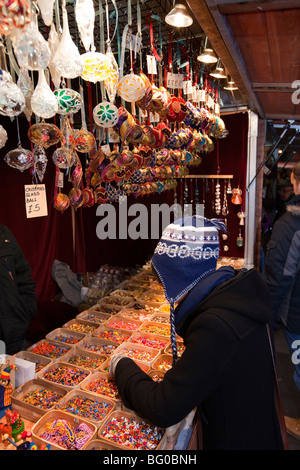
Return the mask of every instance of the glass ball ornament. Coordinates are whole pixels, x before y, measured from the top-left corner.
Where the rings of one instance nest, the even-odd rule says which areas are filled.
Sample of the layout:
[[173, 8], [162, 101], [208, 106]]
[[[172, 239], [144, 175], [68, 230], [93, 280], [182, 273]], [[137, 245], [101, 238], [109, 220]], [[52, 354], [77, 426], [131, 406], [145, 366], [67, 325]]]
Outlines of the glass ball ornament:
[[77, 155], [75, 151], [72, 147], [69, 148], [65, 146], [62, 146], [55, 150], [52, 156], [53, 163], [59, 168], [62, 169], [66, 169], [71, 167], [76, 164], [77, 160]]
[[74, 136], [74, 144], [76, 151], [83, 153], [87, 153], [91, 151], [95, 146], [96, 142], [94, 135], [90, 132], [85, 129], [86, 128], [82, 128], [80, 129], [76, 129], [73, 134]]
[[27, 134], [30, 141], [37, 145], [42, 147], [47, 148], [58, 143], [62, 139], [62, 135], [59, 129], [56, 125], [48, 123], [42, 121], [42, 122], [34, 124], [30, 127]]
[[38, 83], [32, 95], [31, 100], [31, 106], [33, 113], [42, 118], [47, 119], [54, 117], [58, 110], [58, 104], [55, 96], [48, 84], [46, 80], [44, 70], [39, 70], [39, 76]]
[[33, 152], [29, 150], [23, 148], [22, 149], [21, 144], [17, 148], [10, 151], [5, 155], [4, 159], [7, 164], [11, 167], [17, 169], [22, 172], [27, 169], [34, 165], [34, 160], [35, 160]]
[[93, 117], [96, 124], [101, 127], [106, 128], [114, 127], [117, 123], [119, 119], [119, 111], [117, 107], [111, 103], [106, 101], [104, 101], [95, 106], [93, 110]]
[[0, 148], [3, 148], [5, 145], [7, 141], [7, 133], [5, 129], [4, 129], [2, 125], [0, 125]]
[[17, 116], [22, 113], [25, 108], [25, 99], [24, 95], [18, 85], [14, 83], [10, 73], [0, 69], [0, 114], [6, 116], [12, 117]]
[[82, 105], [82, 99], [80, 93], [72, 89], [68, 88], [58, 89], [54, 90], [54, 96], [56, 97], [58, 104], [58, 109], [57, 113], [63, 115], [67, 115], [73, 113], [73, 114], [77, 112], [81, 109]]
[[103, 81], [108, 78], [109, 72], [109, 65], [110, 63], [108, 58], [105, 54], [93, 51], [89, 51], [81, 55], [81, 59], [83, 68], [81, 76], [84, 80], [94, 83], [98, 82]]
[[47, 42], [39, 31], [36, 19], [34, 19], [23, 31], [19, 30], [13, 35], [12, 40], [13, 49], [20, 67], [23, 67], [29, 70], [37, 70], [44, 69], [50, 64], [51, 54], [50, 48]]
[[126, 75], [119, 81], [117, 90], [119, 95], [123, 99], [128, 102], [135, 102], [139, 100], [144, 96], [146, 91], [145, 87], [145, 83], [140, 76], [135, 74], [131, 73]]

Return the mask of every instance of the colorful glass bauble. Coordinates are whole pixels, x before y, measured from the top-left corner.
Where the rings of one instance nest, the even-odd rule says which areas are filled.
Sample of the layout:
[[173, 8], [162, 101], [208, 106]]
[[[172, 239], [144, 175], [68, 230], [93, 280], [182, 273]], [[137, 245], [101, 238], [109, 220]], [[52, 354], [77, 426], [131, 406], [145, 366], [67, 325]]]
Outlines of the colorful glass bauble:
[[143, 73], [141, 71], [140, 76], [140, 77], [144, 83], [145, 91], [145, 93], [143, 97], [139, 100], [138, 100], [136, 104], [142, 109], [144, 110], [148, 109], [151, 103], [152, 98], [153, 94], [153, 91], [151, 83], [147, 76]]
[[0, 149], [4, 147], [7, 141], [7, 133], [5, 129], [4, 129], [2, 125], [0, 125]]
[[96, 203], [99, 204], [103, 204], [107, 202], [108, 200], [108, 195], [107, 191], [105, 187], [101, 185], [98, 185], [95, 189], [94, 191]]
[[76, 151], [83, 153], [87, 153], [91, 151], [95, 146], [96, 142], [95, 138], [93, 134], [82, 127], [81, 129], [74, 130], [73, 134], [74, 136], [74, 144]]
[[22, 29], [31, 22], [31, 4], [27, 0], [23, 0], [5, 1], [2, 0], [0, 3], [0, 35], [9, 36], [13, 33], [15, 33], [16, 29]]
[[77, 159], [77, 155], [75, 151], [72, 147], [69, 148], [65, 146], [64, 146], [57, 148], [54, 152], [52, 156], [53, 163], [59, 168], [62, 169], [66, 169], [76, 164]]
[[62, 122], [61, 126], [62, 140], [62, 146], [73, 149], [75, 143], [74, 136], [74, 132], [67, 117], [65, 117]]
[[0, 69], [0, 114], [11, 117], [17, 116], [24, 110], [25, 106], [25, 98], [21, 90], [13, 81], [10, 73]]
[[69, 193], [69, 195], [70, 205], [76, 209], [82, 206], [83, 204], [83, 196], [81, 190], [79, 189], [72, 188]]
[[19, 65], [29, 70], [36, 70], [45, 69], [49, 65], [51, 57], [51, 52], [48, 44], [39, 31], [36, 19], [36, 17], [23, 31], [18, 30], [12, 38], [13, 49]]
[[63, 88], [54, 90], [54, 94], [57, 100], [58, 104], [58, 109], [57, 113], [63, 115], [67, 115], [71, 113], [76, 113], [81, 109], [82, 105], [82, 99], [80, 93], [72, 89], [68, 88]]
[[52, 22], [53, 18], [53, 12], [54, 0], [37, 0], [37, 3], [41, 13], [41, 15], [45, 24], [45, 25], [50, 26]]
[[42, 121], [42, 122], [34, 124], [30, 127], [27, 134], [30, 141], [37, 145], [42, 147], [47, 148], [58, 143], [62, 139], [62, 135], [59, 129], [56, 125], [48, 123]]
[[139, 100], [144, 96], [146, 91], [144, 82], [141, 77], [133, 73], [131, 73], [126, 75], [119, 81], [118, 86], [118, 93], [125, 101], [130, 102], [135, 102]]
[[61, 38], [59, 44], [51, 62], [54, 67], [61, 77], [73, 79], [81, 75], [83, 68], [79, 51], [76, 45], [73, 41], [70, 34], [69, 28], [66, 8], [63, 6], [63, 30]]
[[40, 182], [42, 182], [44, 178], [44, 176], [47, 166], [48, 159], [47, 158], [46, 153], [43, 147], [35, 145], [34, 148], [33, 152], [34, 156], [34, 170], [37, 175]]
[[31, 107], [33, 112], [38, 116], [42, 118], [47, 119], [52, 118], [57, 112], [58, 108], [58, 104], [55, 96], [48, 84], [46, 80], [44, 70], [39, 70], [39, 76], [38, 83], [32, 95], [31, 100]]
[[93, 116], [95, 123], [101, 127], [107, 128], [114, 127], [117, 123], [119, 119], [119, 111], [117, 107], [111, 103], [106, 101], [104, 101], [95, 106], [93, 110]]
[[27, 169], [34, 165], [34, 157], [33, 153], [29, 150], [23, 148], [22, 149], [21, 144], [17, 148], [10, 151], [5, 155], [4, 159], [7, 164], [11, 167], [17, 169], [22, 172]]
[[71, 181], [73, 185], [74, 188], [78, 190], [80, 187], [80, 186], [82, 179], [83, 173], [82, 166], [79, 159], [77, 159], [77, 163], [72, 173], [71, 177]]
[[108, 77], [109, 71], [109, 62], [108, 58], [105, 54], [94, 51], [90, 51], [81, 55], [82, 66], [83, 68], [81, 76], [84, 80], [94, 83], [98, 82], [103, 81]]
[[75, 17], [80, 37], [84, 47], [86, 51], [89, 51], [93, 41], [94, 30], [95, 14], [94, 5], [93, 0], [76, 0], [75, 11]]
[[53, 207], [57, 210], [61, 212], [63, 212], [67, 209], [68, 209], [70, 205], [70, 201], [68, 196], [66, 194], [59, 192], [54, 199], [54, 202]]
[[85, 188], [82, 190], [83, 200], [83, 206], [86, 207], [91, 207], [95, 204], [96, 200], [94, 190], [91, 188]]

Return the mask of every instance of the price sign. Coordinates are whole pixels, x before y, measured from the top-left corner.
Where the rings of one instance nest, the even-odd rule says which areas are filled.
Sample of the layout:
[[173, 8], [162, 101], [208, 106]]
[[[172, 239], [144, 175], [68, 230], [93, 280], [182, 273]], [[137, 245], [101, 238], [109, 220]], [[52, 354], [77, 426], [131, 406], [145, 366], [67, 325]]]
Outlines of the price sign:
[[46, 190], [44, 184], [39, 184], [35, 185], [24, 185], [25, 191], [25, 197], [26, 217], [29, 218], [40, 217], [48, 215], [47, 207]]

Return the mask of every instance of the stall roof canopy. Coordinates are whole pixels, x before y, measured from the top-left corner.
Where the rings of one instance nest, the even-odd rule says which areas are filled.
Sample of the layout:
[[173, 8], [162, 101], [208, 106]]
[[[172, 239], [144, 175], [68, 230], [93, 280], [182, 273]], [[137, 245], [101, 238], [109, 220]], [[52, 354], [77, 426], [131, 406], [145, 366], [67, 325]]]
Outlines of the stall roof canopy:
[[254, 110], [262, 118], [282, 121], [287, 119], [300, 120], [300, 105], [296, 103], [297, 97], [297, 90], [292, 85], [300, 89], [300, 0], [266, 0], [262, 1], [252, 0], [241, 1], [227, 0], [189, 0], [189, 4], [197, 20], [209, 38], [212, 45], [233, 78], [250, 109]]

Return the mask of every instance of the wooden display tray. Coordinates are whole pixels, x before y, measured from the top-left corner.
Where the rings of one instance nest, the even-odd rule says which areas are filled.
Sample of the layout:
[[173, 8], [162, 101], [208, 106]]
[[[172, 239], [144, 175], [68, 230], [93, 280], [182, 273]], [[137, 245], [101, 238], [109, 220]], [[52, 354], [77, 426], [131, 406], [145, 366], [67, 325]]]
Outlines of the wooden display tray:
[[104, 326], [107, 328], [115, 328], [119, 329], [119, 327], [117, 326], [113, 326], [113, 323], [120, 321], [126, 323], [130, 323], [136, 327], [135, 329], [126, 328], [126, 326], [125, 326], [122, 328], [121, 329], [128, 332], [132, 334], [136, 332], [142, 324], [143, 322], [141, 321], [130, 319], [123, 317], [122, 317], [117, 314], [118, 315], [116, 315], [112, 317], [108, 320], [107, 321]]
[[[87, 379], [90, 374], [91, 376], [91, 371], [87, 369], [78, 366], [74, 366], [65, 362], [53, 362], [51, 365], [45, 368], [40, 372], [39, 371], [38, 378], [39, 378], [47, 383], [59, 385], [64, 388], [68, 390], [72, 390], [80, 387], [80, 385], [83, 381]], [[72, 385], [58, 384], [56, 382], [48, 380], [49, 379], [44, 378], [44, 374], [50, 369], [56, 369], [60, 367], [72, 368], [80, 371], [84, 371], [87, 375], [80, 383]]]
[[[35, 379], [36, 377], [38, 372], [39, 372], [44, 368], [49, 365], [52, 361], [52, 359], [27, 351], [21, 351], [17, 353], [16, 352], [15, 357], [18, 358], [22, 359], [36, 364], [35, 371], [36, 369], [35, 375]], [[42, 364], [42, 367], [37, 369], [38, 364]]]
[[[59, 343], [55, 341], [49, 340], [45, 338], [37, 342], [28, 348], [27, 351], [32, 352], [33, 352], [33, 353], [52, 360], [56, 359], [57, 360], [62, 360], [63, 356], [69, 351], [72, 349], [74, 349], [74, 345], [71, 345]], [[62, 350], [63, 349], [67, 350], [60, 355], [56, 357], [52, 358], [39, 353], [33, 351], [33, 349], [37, 346], [41, 345], [46, 342], [49, 343], [49, 344], [61, 349]]]
[[151, 317], [150, 321], [152, 322], [166, 324], [170, 324], [170, 314], [159, 311], [159, 312], [153, 314]]
[[[140, 330], [142, 332], [146, 333], [155, 334], [159, 336], [161, 336], [168, 339], [169, 340], [171, 333], [170, 328], [165, 328], [168, 326], [170, 327], [170, 325], [149, 321], [150, 322], [145, 322], [141, 325]], [[146, 330], [147, 326], [151, 327], [151, 326], [155, 327], [158, 332], [159, 333], [152, 333]], [[159, 331], [159, 330], [161, 330], [161, 335]], [[167, 334], [162, 334], [165, 332]]]
[[134, 344], [138, 344], [142, 346], [144, 346], [151, 349], [153, 347], [151, 346], [144, 345], [141, 343], [133, 341], [138, 337], [142, 337], [149, 341], [154, 340], [160, 341], [165, 343], [165, 346], [161, 348], [154, 347], [154, 349], [158, 349], [161, 353], [169, 343], [169, 339], [163, 336], [161, 336], [149, 333], [139, 331], [133, 334], [128, 342], [132, 342]]
[[161, 352], [157, 349], [151, 348], [135, 343], [129, 342], [124, 342], [118, 347], [114, 353], [115, 354], [122, 353], [126, 355], [124, 352], [125, 349], [129, 349], [143, 352], [147, 352], [152, 357], [151, 360], [136, 359], [132, 358], [131, 359], [145, 364], [151, 367], [153, 363], [157, 358]]
[[118, 334], [123, 339], [119, 341], [115, 341], [112, 339], [107, 339], [109, 341], [117, 344], [121, 344], [123, 342], [128, 340], [131, 335], [131, 332], [127, 330], [117, 329], [119, 328], [113, 328], [106, 325], [101, 325], [93, 334], [92, 332], [92, 337], [94, 337], [100, 339], [106, 339], [100, 336], [99, 336], [102, 332], [109, 331], [107, 330], [112, 331]]
[[[75, 334], [82, 334], [86, 336], [94, 332], [99, 326], [93, 322], [82, 320], [76, 318], [74, 319], [69, 321], [63, 325], [63, 328], [70, 329], [68, 330]], [[75, 324], [83, 325], [81, 326], [84, 328], [89, 328], [92, 330], [90, 331], [78, 331], [78, 332], [72, 329], [71, 326]]]
[[67, 393], [67, 391], [64, 387], [51, 383], [45, 381], [40, 379], [33, 379], [28, 381], [21, 386], [15, 389], [12, 394], [12, 404], [13, 410], [19, 412], [22, 417], [31, 421], [35, 422], [39, 420], [44, 414], [51, 410], [55, 409], [56, 405], [46, 410], [37, 406], [32, 405], [27, 403], [22, 400], [22, 397], [26, 394], [34, 390], [39, 389], [44, 389], [61, 394], [63, 398]]
[[74, 413], [71, 411], [64, 409], [63, 408], [66, 403], [72, 399], [77, 396], [89, 399], [95, 402], [102, 402], [112, 407], [105, 416], [100, 420], [94, 420], [87, 417], [83, 417], [83, 419], [92, 422], [98, 429], [103, 422], [114, 410], [115, 412], [116, 403], [112, 400], [106, 397], [102, 396], [97, 396], [91, 392], [85, 391], [81, 389], [77, 389], [69, 392], [58, 402], [57, 407], [58, 409], [74, 416], [74, 415], [80, 417], [80, 414]]
[[129, 450], [131, 449], [124, 447], [126, 446], [120, 446], [116, 444], [111, 443], [106, 440], [102, 439], [95, 439], [91, 441], [81, 450], [105, 450], [109, 451], [122, 450]]
[[109, 345], [115, 348], [114, 349], [114, 350], [118, 347], [119, 343], [104, 339], [93, 337], [91, 336], [86, 338], [76, 345], [76, 350], [79, 351], [88, 352], [92, 352], [96, 354], [100, 354], [100, 355], [109, 357], [112, 353], [108, 354], [104, 352], [92, 351], [89, 350], [84, 348], [84, 344], [88, 344], [97, 348], [97, 347], [101, 348], [105, 345]]
[[109, 374], [105, 372], [100, 371], [92, 374], [87, 378], [84, 380], [80, 386], [80, 389], [94, 395], [94, 396], [106, 398], [113, 401], [116, 405], [116, 408], [119, 409], [121, 408], [121, 398], [119, 397], [112, 397], [105, 395], [105, 394], [92, 391], [87, 388], [90, 383], [98, 380], [99, 379], [105, 379], [109, 381], [114, 383], [114, 381], [109, 378]]
[[[77, 343], [83, 339], [86, 335], [82, 333], [74, 332], [68, 329], [63, 327], [64, 328], [57, 328], [46, 335], [46, 339], [50, 340], [57, 343], [64, 345], [76, 346]], [[74, 338], [78, 341], [77, 342], [71, 343], [66, 342], [62, 340], [56, 339], [54, 339], [58, 336], [62, 336], [68, 338]]]
[[73, 365], [77, 367], [77, 365], [70, 362], [70, 359], [75, 356], [83, 356], [89, 359], [96, 359], [102, 358], [103, 362], [97, 367], [92, 368], [87, 366], [79, 366], [85, 368], [93, 372], [99, 371], [101, 367], [106, 365], [107, 361], [107, 356], [99, 354], [95, 352], [90, 351], [82, 350], [76, 348], [74, 351], [71, 351], [65, 354], [64, 358], [64, 362], [69, 363], [67, 364]]
[[161, 354], [154, 362], [153, 360], [152, 366], [151, 366], [153, 370], [160, 372], [163, 372], [164, 374], [168, 371], [163, 371], [157, 367], [164, 361], [171, 361], [172, 364], [173, 357], [172, 359], [172, 355], [168, 354]]
[[[89, 421], [74, 416], [68, 413], [59, 410], [55, 410], [47, 413], [37, 421], [34, 425], [32, 429], [32, 441], [36, 443], [38, 446], [51, 444], [50, 450], [68, 450], [63, 447], [52, 443], [40, 437], [41, 434], [45, 431], [47, 423], [58, 419], [62, 419], [67, 421], [71, 427], [75, 427], [84, 422], [92, 431], [90, 438], [85, 444], [86, 445], [97, 436], [97, 427]], [[83, 447], [78, 450], [82, 450], [84, 446]]]
[[[92, 308], [80, 313], [75, 317], [79, 320], [82, 320], [92, 322], [97, 324], [100, 325], [107, 321], [111, 316], [111, 315], [103, 313], [101, 313], [97, 311]], [[91, 318], [85, 318], [85, 316], [89, 316], [90, 314]]]
[[[115, 411], [106, 419], [105, 419], [98, 432], [98, 438], [114, 444], [120, 445], [122, 449], [126, 448], [130, 450], [138, 450], [133, 447], [126, 446], [115, 442], [104, 436], [104, 432], [110, 420], [114, 418], [120, 418], [122, 417], [130, 419], [134, 418], [138, 423], [142, 423], [143, 422], [153, 426], [148, 420], [144, 419], [137, 415], [133, 413], [125, 411]], [[163, 436], [161, 440], [155, 448], [148, 450], [159, 450], [163, 444], [164, 436]], [[159, 428], [160, 429], [164, 432], [166, 430]]]

